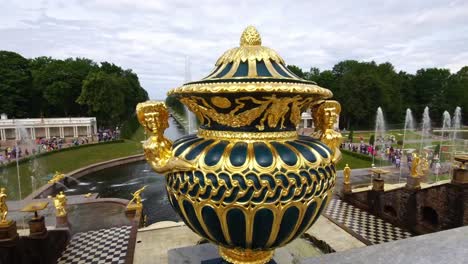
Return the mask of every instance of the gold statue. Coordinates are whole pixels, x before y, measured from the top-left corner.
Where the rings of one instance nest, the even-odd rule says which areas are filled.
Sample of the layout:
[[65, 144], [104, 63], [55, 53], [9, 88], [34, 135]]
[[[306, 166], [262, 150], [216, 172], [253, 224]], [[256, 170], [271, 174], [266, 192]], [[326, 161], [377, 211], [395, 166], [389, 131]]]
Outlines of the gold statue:
[[412, 158], [413, 156], [412, 162], [411, 171], [410, 175], [413, 177], [419, 177], [420, 175], [419, 171], [418, 171], [420, 163], [420, 158], [416, 153], [412, 153]]
[[62, 190], [59, 194], [58, 193], [54, 199], [54, 205], [56, 209], [56, 216], [57, 216], [61, 217], [66, 215], [67, 214], [66, 209], [67, 198], [63, 191]]
[[313, 113], [313, 118], [316, 128], [319, 130], [316, 136], [329, 147], [333, 153], [332, 162], [337, 163], [341, 158], [341, 152], [339, 148], [341, 141], [342, 135], [334, 129], [335, 124], [338, 122], [338, 118], [341, 111], [341, 105], [336, 101], [328, 100], [318, 106], [317, 108]]
[[347, 163], [343, 171], [344, 180], [344, 184], [350, 184], [351, 169], [348, 165]]
[[137, 104], [137, 116], [140, 123], [151, 136], [144, 142], [143, 147], [146, 159], [157, 173], [167, 173], [174, 170], [185, 171], [193, 169], [193, 165], [186, 161], [180, 158], [175, 158], [172, 152], [172, 142], [164, 136], [164, 131], [169, 127], [168, 120], [169, 114], [166, 106], [163, 102], [155, 101], [150, 101]]
[[133, 197], [129, 202], [127, 206], [127, 208], [134, 206], [141, 208], [142, 206], [142, 201], [141, 194], [145, 189], [148, 186], [146, 185], [144, 186], [133, 193], [132, 192]]
[[5, 188], [1, 188], [0, 191], [0, 224], [4, 224], [8, 223], [7, 219], [6, 219], [8, 212], [8, 207], [6, 203], [7, 196]]
[[56, 171], [54, 175], [48, 182], [49, 183], [54, 183], [58, 182], [66, 177], [65, 176], [64, 174], [57, 171]]
[[419, 167], [419, 171], [420, 175], [427, 175], [429, 172], [430, 167], [428, 157], [428, 153], [425, 153], [425, 156], [421, 159]]

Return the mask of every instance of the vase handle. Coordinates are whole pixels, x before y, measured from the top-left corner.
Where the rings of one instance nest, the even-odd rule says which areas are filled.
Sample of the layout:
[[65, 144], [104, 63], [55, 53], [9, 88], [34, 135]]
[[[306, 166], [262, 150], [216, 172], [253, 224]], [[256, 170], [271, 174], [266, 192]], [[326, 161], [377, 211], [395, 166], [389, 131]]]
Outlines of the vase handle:
[[339, 115], [341, 111], [341, 106], [338, 101], [331, 100], [327, 100], [322, 103], [314, 106], [313, 113], [313, 117], [315, 126], [319, 133], [319, 139], [331, 149], [332, 155], [332, 162], [337, 163], [341, 158], [341, 152], [339, 148], [341, 141], [342, 137], [341, 133], [335, 130], [335, 126], [338, 122]]
[[145, 129], [145, 131], [149, 136], [147, 140], [143, 142], [144, 153], [147, 160], [152, 167], [157, 173], [166, 174], [173, 171], [186, 171], [194, 169], [194, 165], [182, 158], [174, 157], [172, 149], [172, 142], [164, 136], [164, 132], [169, 126], [169, 112], [164, 102], [160, 101], [146, 101], [137, 105], [136, 109], [138, 120]]

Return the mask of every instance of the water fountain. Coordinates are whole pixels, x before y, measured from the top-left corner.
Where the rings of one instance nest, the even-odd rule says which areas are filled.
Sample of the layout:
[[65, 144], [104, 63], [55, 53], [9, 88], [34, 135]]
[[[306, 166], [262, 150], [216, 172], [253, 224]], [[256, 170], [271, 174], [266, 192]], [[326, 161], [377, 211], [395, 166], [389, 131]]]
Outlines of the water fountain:
[[[379, 146], [380, 160], [380, 167], [382, 167], [382, 160], [384, 159], [385, 149], [385, 132], [386, 132], [384, 116], [381, 107], [378, 107], [376, 114], [375, 128], [374, 139], [374, 151], [378, 145], [377, 141], [381, 143], [381, 146]], [[375, 164], [375, 155], [373, 155], [373, 159], [372, 163]]]
[[[461, 129], [461, 107], [457, 106], [455, 109], [452, 122], [452, 127], [451, 144], [450, 143], [451, 152], [450, 150], [451, 155], [450, 159], [451, 163], [452, 165], [454, 161], [454, 155], [458, 152], [456, 140], [457, 142], [458, 133]], [[453, 167], [454, 166], [450, 166], [450, 175], [452, 175]]]
[[[187, 129], [187, 134], [190, 134], [196, 132], [196, 126], [197, 122], [194, 113], [189, 110], [187, 106], [184, 105], [185, 114], [186, 120], [188, 124]], [[190, 59], [187, 55], [185, 58], [185, 83], [187, 83], [191, 81]]]
[[[36, 158], [36, 153], [35, 149], [36, 149], [35, 139], [33, 138], [31, 129], [26, 128], [22, 123], [17, 121], [16, 124], [16, 130], [18, 134], [18, 139], [16, 142], [16, 149], [22, 151], [22, 157], [30, 156], [29, 165], [30, 176], [31, 186], [33, 192], [38, 186], [38, 181], [35, 177], [40, 174], [40, 165]], [[22, 192], [21, 187], [19, 161], [18, 156], [16, 160], [17, 166], [17, 170], [19, 191], [19, 197], [21, 200]]]
[[[443, 114], [443, 118], [442, 127], [439, 145], [439, 149], [438, 153], [434, 153], [434, 157], [436, 154], [438, 157], [438, 161], [436, 162], [441, 162], [442, 160], [442, 146], [446, 130], [451, 128], [451, 119], [450, 115], [448, 111], [444, 111]], [[436, 169], [436, 182], [438, 181], [439, 175], [440, 174], [439, 169]]]
[[422, 152], [426, 142], [425, 141], [430, 137], [431, 121], [429, 114], [429, 108], [427, 105], [424, 110], [422, 120], [421, 139], [420, 149], [419, 152], [421, 156], [422, 154]]
[[444, 137], [444, 133], [446, 129], [450, 129], [452, 126], [451, 118], [449, 113], [448, 111], [444, 111], [443, 115], [442, 132], [441, 136], [442, 140]]
[[453, 118], [453, 129], [454, 131], [452, 137], [453, 141], [456, 140], [457, 136], [457, 130], [460, 130], [461, 128], [461, 107], [457, 106], [454, 113]]
[[[402, 152], [403, 154], [404, 147], [406, 140], [406, 134], [408, 130], [410, 131], [414, 131], [415, 126], [414, 124], [414, 120], [411, 109], [407, 108], [406, 110], [405, 121], [404, 125], [403, 138]], [[402, 174], [402, 167], [400, 162], [400, 173], [398, 182], [400, 182]]]

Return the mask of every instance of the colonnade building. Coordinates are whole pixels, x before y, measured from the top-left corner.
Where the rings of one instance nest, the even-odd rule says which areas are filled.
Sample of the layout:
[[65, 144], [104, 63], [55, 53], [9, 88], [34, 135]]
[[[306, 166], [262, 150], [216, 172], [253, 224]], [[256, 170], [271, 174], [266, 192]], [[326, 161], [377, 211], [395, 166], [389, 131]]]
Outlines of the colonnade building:
[[95, 117], [84, 117], [62, 118], [42, 118], [20, 119], [8, 119], [6, 115], [2, 114], [0, 118], [0, 141], [22, 140], [26, 137], [31, 139], [44, 138], [54, 138], [52, 137], [63, 138], [91, 137], [97, 133], [97, 123]]

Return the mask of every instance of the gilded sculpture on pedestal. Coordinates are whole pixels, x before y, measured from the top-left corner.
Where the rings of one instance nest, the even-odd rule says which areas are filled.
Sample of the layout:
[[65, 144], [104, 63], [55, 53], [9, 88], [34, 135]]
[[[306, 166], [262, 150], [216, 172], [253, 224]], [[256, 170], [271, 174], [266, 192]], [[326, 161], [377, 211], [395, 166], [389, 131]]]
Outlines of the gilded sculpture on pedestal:
[[412, 153], [412, 161], [410, 175], [413, 177], [419, 177], [425, 175], [429, 172], [429, 163], [428, 158], [426, 153], [425, 157], [421, 158], [417, 153]]
[[56, 171], [54, 175], [48, 182], [49, 183], [54, 183], [58, 182], [66, 177], [65, 176], [64, 174], [57, 171]]
[[428, 153], [425, 153], [424, 157], [421, 159], [419, 168], [420, 172], [420, 175], [428, 175], [430, 168], [429, 160], [428, 155]]
[[348, 165], [347, 163], [344, 169], [343, 168], [344, 184], [350, 184], [351, 169]]
[[6, 189], [4, 188], [0, 188], [0, 224], [4, 224], [8, 223], [7, 217], [8, 213], [8, 207], [6, 203], [7, 198]]
[[144, 186], [133, 193], [132, 194], [133, 197], [132, 198], [129, 202], [127, 206], [127, 208], [134, 207], [142, 208], [142, 202], [141, 193], [146, 189], [147, 185]]
[[56, 216], [61, 217], [66, 216], [67, 214], [66, 208], [67, 204], [67, 198], [63, 191], [60, 191], [53, 200], [54, 202], [54, 206], [56, 210]]

